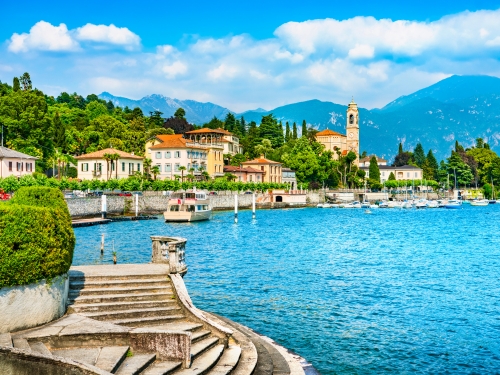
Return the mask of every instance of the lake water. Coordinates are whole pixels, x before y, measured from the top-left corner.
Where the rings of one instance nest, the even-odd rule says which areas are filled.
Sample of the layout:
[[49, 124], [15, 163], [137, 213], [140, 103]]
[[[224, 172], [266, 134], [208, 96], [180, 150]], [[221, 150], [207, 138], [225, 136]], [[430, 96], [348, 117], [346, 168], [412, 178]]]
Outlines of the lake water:
[[[149, 262], [151, 254], [151, 234], [187, 237], [186, 259], [189, 269], [185, 280], [194, 303], [201, 309], [215, 312], [252, 328], [305, 357], [323, 374], [499, 374], [500, 367], [500, 204], [486, 207], [466, 207], [461, 210], [430, 209], [420, 210], [378, 209], [367, 215], [360, 209], [319, 209], [257, 210], [257, 219], [253, 222], [250, 211], [239, 211], [239, 224], [234, 224], [232, 212], [215, 213], [212, 221], [187, 224], [167, 224], [160, 220], [115, 223], [75, 229], [77, 244], [74, 257], [74, 265], [110, 263], [112, 247], [118, 252], [118, 263]], [[105, 234], [107, 248], [102, 259], [99, 250], [101, 233]]]

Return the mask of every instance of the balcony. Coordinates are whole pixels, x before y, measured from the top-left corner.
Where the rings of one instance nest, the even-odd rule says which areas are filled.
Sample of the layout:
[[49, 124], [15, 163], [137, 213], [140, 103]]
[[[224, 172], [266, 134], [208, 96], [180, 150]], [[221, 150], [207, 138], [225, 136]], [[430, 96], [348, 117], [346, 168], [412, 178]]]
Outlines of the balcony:
[[95, 177], [100, 177], [102, 175], [102, 171], [100, 170], [96, 170], [98, 171], [92, 171], [92, 176]]

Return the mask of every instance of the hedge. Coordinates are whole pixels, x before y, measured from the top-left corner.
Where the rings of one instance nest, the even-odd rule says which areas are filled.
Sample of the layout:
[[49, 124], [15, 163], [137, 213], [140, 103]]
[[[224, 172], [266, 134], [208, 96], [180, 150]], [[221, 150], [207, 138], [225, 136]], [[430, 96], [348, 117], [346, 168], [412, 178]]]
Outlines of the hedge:
[[30, 284], [44, 279], [49, 280], [68, 271], [72, 262], [75, 239], [68, 210], [60, 190], [47, 188], [21, 188], [9, 203], [0, 204], [0, 287], [5, 287]]

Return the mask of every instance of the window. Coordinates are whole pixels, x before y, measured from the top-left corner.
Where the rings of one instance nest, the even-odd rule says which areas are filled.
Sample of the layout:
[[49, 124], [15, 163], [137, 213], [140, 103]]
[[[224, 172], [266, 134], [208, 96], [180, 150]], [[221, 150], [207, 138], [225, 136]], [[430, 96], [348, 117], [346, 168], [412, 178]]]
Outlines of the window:
[[252, 175], [249, 175], [249, 181], [252, 182]]
[[12, 167], [13, 168], [12, 164], [13, 164], [10, 160], [9, 163], [9, 171], [13, 172], [12, 171]]
[[87, 172], [88, 170], [88, 163], [82, 163], [82, 168], [80, 169], [84, 172]]
[[159, 173], [163, 172], [162, 171], [162, 165], [160, 164], [156, 164], [156, 165], [158, 168]]
[[352, 113], [349, 117], [349, 122], [350, 124], [354, 124], [354, 116]]
[[169, 151], [167, 152], [165, 152], [164, 155], [165, 158], [171, 158], [171, 152]]
[[180, 164], [178, 163], [176, 163], [175, 166], [175, 170], [177, 173], [180, 169], [178, 168], [180, 168]]
[[155, 158], [157, 159], [161, 159], [161, 157], [162, 153], [160, 152], [156, 152]]
[[418, 176], [418, 172], [415, 172], [415, 178], [419, 177]]
[[176, 158], [180, 158], [181, 156], [181, 151], [175, 151], [174, 156]]
[[261, 178], [260, 175], [257, 175], [257, 181], [260, 181]]
[[134, 170], [134, 163], [129, 163], [129, 167], [128, 170], [129, 174], [133, 174]]
[[115, 171], [115, 162], [113, 161], [111, 161], [111, 170], [114, 171]]
[[32, 171], [32, 167], [31, 169], [32, 164], [30, 163], [26, 163], [26, 166], [25, 167], [27, 172], [31, 172]]
[[141, 170], [141, 164], [139, 163], [137, 163], [137, 171], [140, 172]]
[[386, 177], [385, 176], [385, 172], [382, 172], [382, 176]]
[[173, 205], [170, 207], [170, 211], [179, 211], [179, 205]]
[[122, 172], [125, 172], [125, 162], [122, 162]]
[[165, 169], [164, 167], [165, 172], [171, 172], [171, 164], [169, 163], [167, 164], [165, 164]]
[[410, 175], [410, 172], [407, 172], [407, 176], [409, 179]]
[[18, 162], [16, 163], [17, 171], [22, 171], [23, 164], [21, 162]]

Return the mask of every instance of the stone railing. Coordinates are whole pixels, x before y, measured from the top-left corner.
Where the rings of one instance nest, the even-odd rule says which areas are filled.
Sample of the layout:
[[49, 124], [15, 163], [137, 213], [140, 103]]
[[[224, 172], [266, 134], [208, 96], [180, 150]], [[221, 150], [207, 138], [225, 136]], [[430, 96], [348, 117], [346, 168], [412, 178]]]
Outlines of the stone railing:
[[184, 275], [187, 271], [187, 266], [185, 262], [185, 245], [187, 241], [186, 239], [178, 237], [156, 236], [151, 236], [152, 244], [152, 263], [161, 263], [168, 264], [169, 268], [169, 273], [174, 274], [179, 274]]

